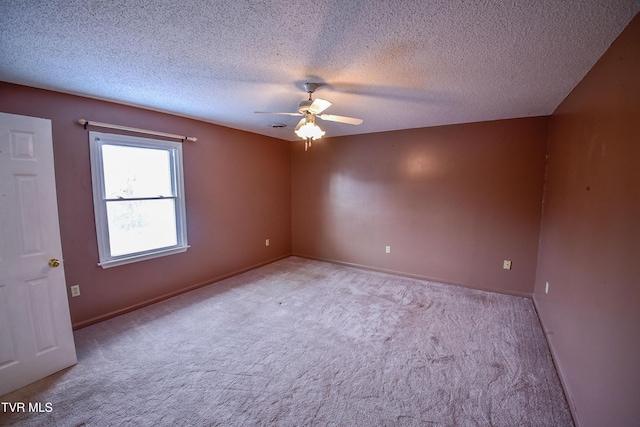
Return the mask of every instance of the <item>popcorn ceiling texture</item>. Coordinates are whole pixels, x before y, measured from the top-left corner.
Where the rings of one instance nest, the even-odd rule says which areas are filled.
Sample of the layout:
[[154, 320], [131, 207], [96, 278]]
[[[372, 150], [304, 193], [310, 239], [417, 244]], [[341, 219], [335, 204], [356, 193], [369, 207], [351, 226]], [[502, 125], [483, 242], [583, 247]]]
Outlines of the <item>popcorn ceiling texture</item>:
[[[120, 0], [48, 0], [0, 0], [0, 80], [120, 102], [172, 113], [292, 141], [297, 117], [257, 115], [253, 111], [294, 111], [305, 95], [302, 86], [305, 81], [325, 83], [315, 94], [334, 103], [326, 113], [364, 118], [363, 126], [321, 122], [330, 136], [549, 114], [559, 105], [640, 9], [640, 0], [451, 1], [447, 0], [378, 1], [366, 0], [307, 1], [255, 1], [139, 0], [135, 2]], [[282, 121], [290, 127], [275, 130], [268, 125]]]
[[290, 257], [230, 279], [80, 330], [75, 332], [79, 364], [2, 397], [3, 402], [51, 403], [52, 410], [47, 413], [0, 413], [0, 425], [27, 426], [414, 426], [574, 426], [545, 339], [531, 300]]

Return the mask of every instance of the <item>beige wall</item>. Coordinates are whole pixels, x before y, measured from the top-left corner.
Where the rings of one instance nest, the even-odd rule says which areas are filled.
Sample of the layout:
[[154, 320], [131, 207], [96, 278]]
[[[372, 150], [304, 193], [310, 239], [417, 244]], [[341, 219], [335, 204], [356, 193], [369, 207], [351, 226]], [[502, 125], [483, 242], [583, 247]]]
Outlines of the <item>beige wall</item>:
[[[290, 224], [290, 143], [170, 115], [79, 97], [4, 83], [0, 83], [0, 111], [52, 119], [57, 190], [65, 271], [68, 285], [80, 284], [82, 296], [70, 299], [72, 323], [78, 327], [153, 301], [290, 254], [291, 235]], [[185, 253], [107, 269], [97, 266], [98, 258], [93, 207], [87, 131], [76, 123], [79, 118], [198, 137], [198, 143], [184, 143], [184, 169], [188, 234], [190, 249]], [[270, 247], [264, 246], [266, 238], [270, 238]]]
[[[549, 124], [549, 157], [539, 258], [534, 297], [578, 421], [583, 426], [637, 426], [640, 422], [640, 16], [636, 16], [629, 26], [551, 116]], [[549, 294], [545, 293], [545, 282], [549, 282]]]
[[[357, 265], [506, 293], [530, 295], [533, 291], [538, 243], [545, 162], [547, 118], [537, 117], [361, 135], [319, 140], [307, 153], [299, 143], [292, 147], [292, 210], [293, 254]], [[512, 260], [512, 271], [503, 270], [504, 259]], [[384, 253], [386, 245], [391, 245], [391, 254]]]

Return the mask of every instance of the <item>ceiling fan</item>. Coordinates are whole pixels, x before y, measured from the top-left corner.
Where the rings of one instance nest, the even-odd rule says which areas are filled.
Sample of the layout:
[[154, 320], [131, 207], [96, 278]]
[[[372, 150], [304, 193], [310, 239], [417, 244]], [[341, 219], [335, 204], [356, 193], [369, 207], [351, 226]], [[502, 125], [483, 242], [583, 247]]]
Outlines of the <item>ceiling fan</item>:
[[354, 125], [360, 125], [364, 120], [356, 118], [327, 114], [320, 114], [333, 103], [319, 98], [313, 100], [312, 95], [319, 85], [315, 83], [304, 83], [304, 89], [309, 95], [308, 100], [301, 101], [298, 106], [298, 112], [268, 112], [256, 111], [256, 113], [263, 114], [274, 114], [296, 116], [304, 116], [299, 122], [295, 129], [296, 134], [305, 141], [305, 152], [311, 145], [312, 141], [321, 138], [325, 133], [315, 124], [315, 117], [325, 120]]

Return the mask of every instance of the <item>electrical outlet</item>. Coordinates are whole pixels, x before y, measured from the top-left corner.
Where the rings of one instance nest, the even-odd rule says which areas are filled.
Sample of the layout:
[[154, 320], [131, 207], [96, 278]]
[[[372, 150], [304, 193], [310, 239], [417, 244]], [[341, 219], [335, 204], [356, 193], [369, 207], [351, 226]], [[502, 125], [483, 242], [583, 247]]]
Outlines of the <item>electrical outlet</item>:
[[76, 297], [80, 296], [80, 290], [79, 285], [75, 285], [71, 286], [71, 295], [72, 297]]
[[546, 282], [545, 289], [545, 294], [548, 294], [549, 290], [549, 284], [550, 283]]
[[507, 270], [511, 270], [512, 265], [512, 261], [508, 260], [504, 260], [503, 265], [503, 269]]
[[265, 246], [269, 246], [270, 244], [270, 240], [268, 239], [266, 239], [265, 244]]
[[391, 250], [390, 246], [386, 246], [385, 251], [388, 255], [391, 251]]

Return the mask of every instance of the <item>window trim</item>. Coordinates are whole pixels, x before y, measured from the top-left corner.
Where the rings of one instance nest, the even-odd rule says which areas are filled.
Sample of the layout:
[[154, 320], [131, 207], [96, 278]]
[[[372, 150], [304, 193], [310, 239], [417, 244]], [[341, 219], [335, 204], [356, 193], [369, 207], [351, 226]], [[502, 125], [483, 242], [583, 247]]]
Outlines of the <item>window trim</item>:
[[[185, 252], [188, 248], [184, 184], [182, 144], [177, 142], [90, 131], [89, 135], [90, 155], [94, 209], [99, 258], [98, 265], [104, 268], [108, 268], [131, 263]], [[115, 256], [111, 255], [109, 239], [109, 228], [107, 218], [107, 202], [111, 200], [106, 198], [104, 176], [104, 167], [102, 159], [102, 145], [113, 145], [166, 150], [170, 153], [175, 205], [177, 245]], [[157, 198], [150, 197], [143, 200], [152, 200]], [[138, 200], [141, 198], [132, 198], [132, 200]]]

